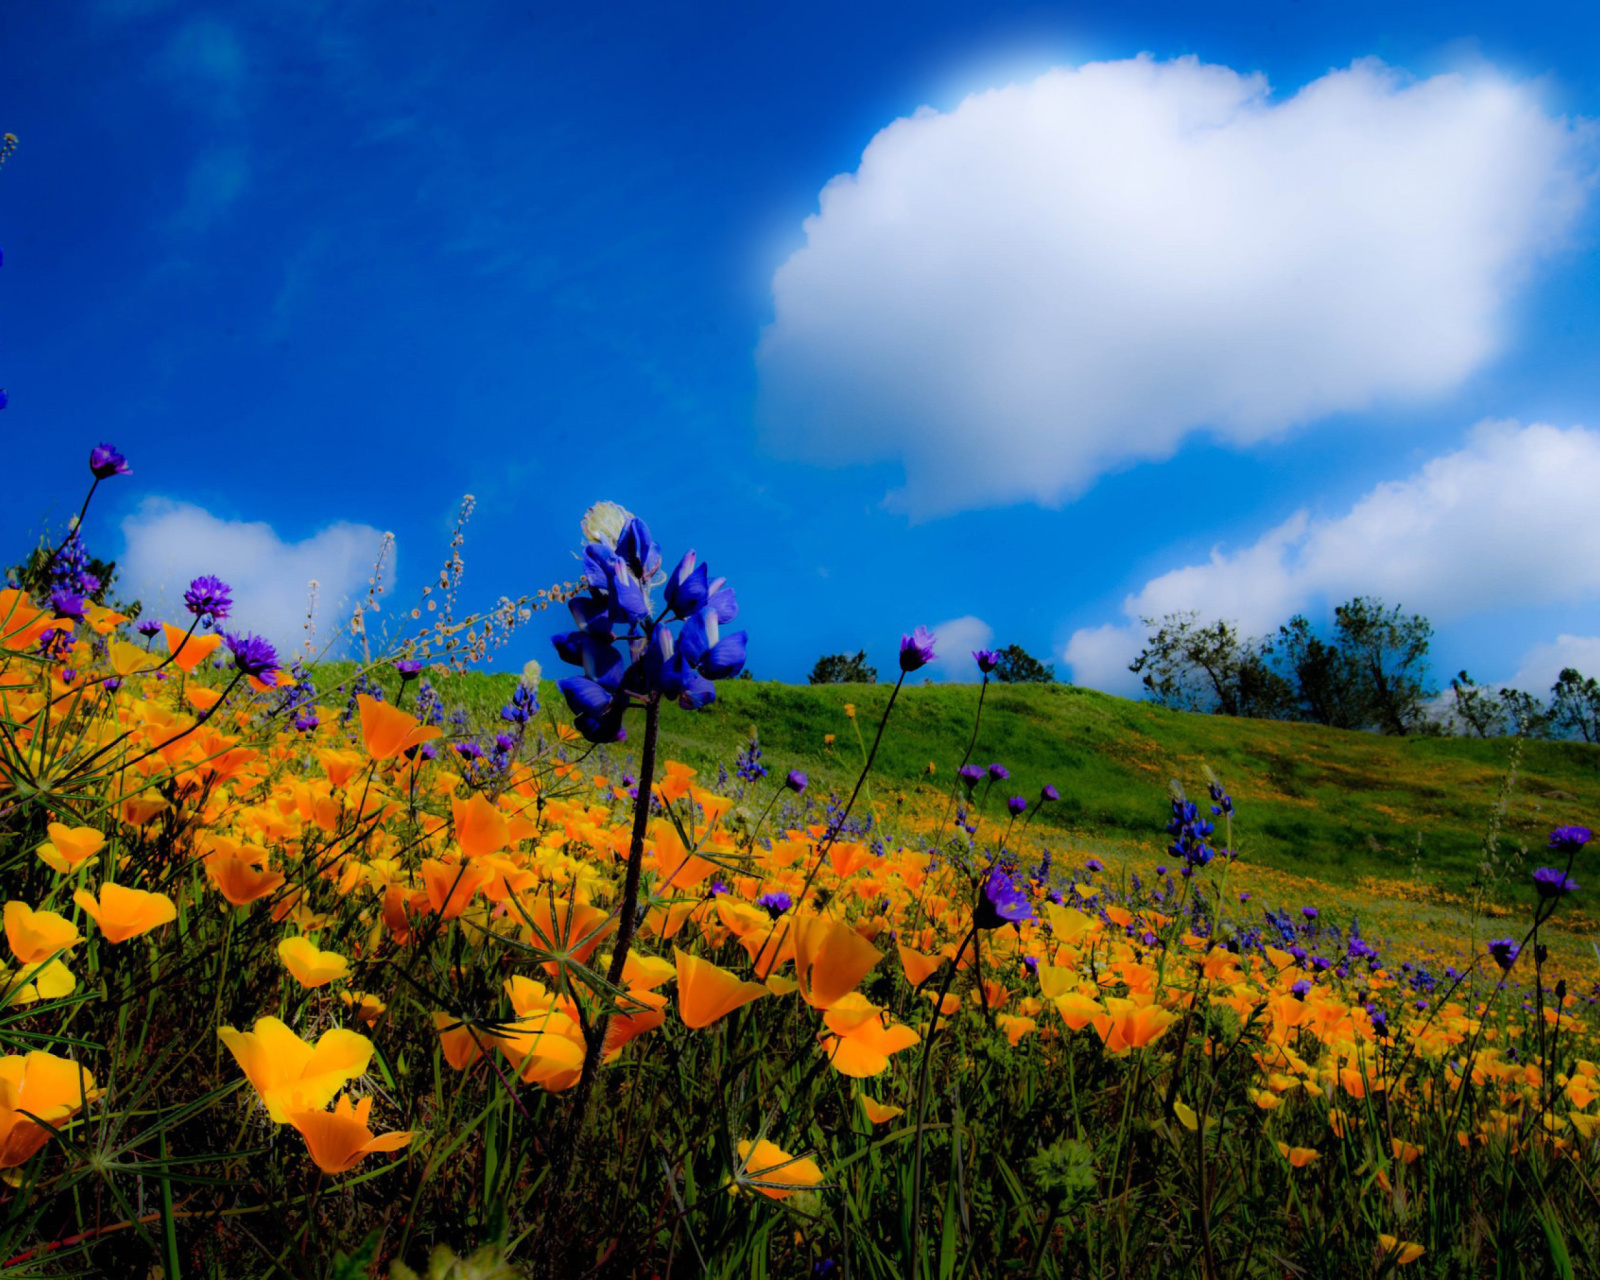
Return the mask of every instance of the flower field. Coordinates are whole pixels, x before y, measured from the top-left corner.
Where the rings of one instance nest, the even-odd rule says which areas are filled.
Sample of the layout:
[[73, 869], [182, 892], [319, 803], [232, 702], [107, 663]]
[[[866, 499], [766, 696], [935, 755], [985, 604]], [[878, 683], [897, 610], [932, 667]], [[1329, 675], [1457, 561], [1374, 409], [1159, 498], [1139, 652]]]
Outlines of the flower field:
[[[643, 522], [606, 503], [585, 518], [581, 582], [520, 607], [551, 610], [561, 703], [529, 671], [486, 724], [450, 714], [429, 677], [453, 652], [437, 626], [366, 657], [337, 684], [228, 626], [228, 584], [196, 578], [174, 619], [109, 606], [78, 535], [93, 523], [88, 500], [78, 526], [0, 594], [0, 852], [8, 958], [0, 1004], [0, 1275], [257, 1276], [517, 1275], [576, 1276], [1572, 1276], [1600, 1274], [1600, 1077], [1594, 966], [1550, 937], [1589, 891], [1590, 831], [1558, 825], [1481, 937], [1363, 933], [1340, 896], [1248, 862], [1249, 803], [1206, 772], [1148, 796], [1158, 853], [1112, 864], [1064, 841], [1053, 816], [1075, 800], [1061, 780], [975, 757], [989, 684], [971, 692], [970, 721], [916, 788], [872, 788], [906, 680], [933, 657], [920, 627], [901, 641], [899, 680], [869, 720], [850, 705], [834, 746], [861, 766], [831, 788], [751, 742], [717, 777], [664, 751], [663, 726], [709, 706], [746, 661], [736, 593], [689, 553], [670, 568]], [[104, 445], [90, 455], [93, 483], [128, 483], [122, 456]], [[478, 638], [517, 614], [510, 606], [452, 634]]]

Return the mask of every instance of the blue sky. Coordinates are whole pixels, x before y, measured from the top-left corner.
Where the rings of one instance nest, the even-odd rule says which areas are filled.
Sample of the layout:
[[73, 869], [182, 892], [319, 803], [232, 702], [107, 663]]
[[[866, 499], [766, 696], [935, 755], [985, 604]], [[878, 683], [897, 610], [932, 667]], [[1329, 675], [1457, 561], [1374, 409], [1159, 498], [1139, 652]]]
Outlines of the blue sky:
[[[1562, 661], [1600, 667], [1600, 535], [1588, 508], [1600, 483], [1600, 277], [1596, 256], [1597, 18], [1578, 4], [866, 5], [191, 4], [105, 0], [0, 8], [0, 124], [22, 140], [0, 175], [0, 381], [7, 457], [0, 534], [15, 549], [75, 510], [87, 447], [113, 440], [136, 468], [98, 503], [87, 536], [151, 597], [209, 569], [250, 594], [244, 617], [294, 645], [309, 577], [322, 582], [324, 635], [339, 597], [363, 590], [379, 530], [395, 534], [395, 601], [409, 605], [440, 569], [461, 495], [474, 494], [463, 602], [533, 591], [569, 575], [581, 512], [604, 497], [644, 515], [671, 555], [691, 545], [739, 590], [756, 675], [801, 680], [818, 654], [863, 646], [886, 672], [902, 630], [945, 623], [949, 649], [1016, 642], [1083, 682], [1123, 690], [1139, 610], [1193, 607], [1262, 628], [1368, 590], [1435, 617], [1437, 672], [1544, 684]], [[549, 657], [543, 617], [512, 641], [496, 664]]]

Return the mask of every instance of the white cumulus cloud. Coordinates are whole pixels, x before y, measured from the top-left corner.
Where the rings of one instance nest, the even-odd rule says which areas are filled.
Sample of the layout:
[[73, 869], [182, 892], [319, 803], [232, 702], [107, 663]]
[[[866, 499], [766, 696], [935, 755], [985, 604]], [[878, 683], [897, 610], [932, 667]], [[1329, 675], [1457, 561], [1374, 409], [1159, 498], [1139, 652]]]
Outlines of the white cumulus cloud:
[[1564, 668], [1573, 668], [1587, 676], [1600, 677], [1600, 637], [1562, 634], [1553, 641], [1535, 646], [1523, 655], [1516, 672], [1503, 685], [1544, 698]]
[[805, 226], [806, 242], [773, 277], [774, 319], [759, 342], [760, 415], [767, 444], [784, 455], [827, 463], [900, 462], [907, 482], [892, 500], [918, 517], [1023, 499], [1052, 504], [1077, 494], [1107, 469], [1169, 456], [1196, 429], [1240, 445], [1267, 439], [1322, 415], [1448, 390], [1481, 365], [1505, 342], [1505, 304], [1533, 262], [1561, 246], [1592, 182], [1592, 128], [1547, 114], [1532, 89], [1486, 73], [1413, 79], [1372, 59], [1329, 73], [1283, 101], [1271, 97], [1266, 79], [1189, 59], [1140, 59], [1055, 69], [1033, 81], [972, 95], [948, 113], [925, 108], [884, 128], [866, 148], [857, 171], [833, 178]]
[[[315, 636], [318, 652], [348, 622], [351, 610], [365, 592], [385, 534], [368, 524], [335, 522], [300, 542], [287, 542], [268, 523], [222, 519], [195, 505], [152, 496], [121, 523], [126, 547], [118, 562], [118, 592], [124, 599], [141, 599], [149, 616], [172, 621], [183, 615], [183, 591], [194, 577], [210, 573], [230, 584], [235, 605], [226, 628], [266, 635], [286, 658], [304, 645], [312, 581], [316, 582]], [[385, 584], [392, 584], [395, 565], [392, 549], [384, 567]]]
[[935, 662], [930, 665], [941, 679], [957, 681], [977, 681], [981, 676], [972, 655], [973, 651], [989, 647], [994, 635], [993, 628], [977, 616], [967, 615], [937, 624], [932, 630], [935, 637]]
[[1215, 549], [1207, 561], [1178, 568], [1150, 580], [1122, 602], [1124, 621], [1076, 631], [1064, 652], [1077, 683], [1120, 693], [1138, 687], [1126, 666], [1142, 646], [1146, 631], [1138, 619], [1192, 609], [1206, 619], [1231, 619], [1247, 636], [1272, 631], [1294, 613], [1359, 595], [1374, 595], [1440, 622], [1502, 608], [1600, 599], [1600, 526], [1579, 496], [1600, 490], [1600, 433], [1586, 429], [1487, 421], [1472, 430], [1463, 449], [1432, 459], [1408, 479], [1379, 484], [1338, 518], [1316, 518], [1303, 510], [1240, 550]]

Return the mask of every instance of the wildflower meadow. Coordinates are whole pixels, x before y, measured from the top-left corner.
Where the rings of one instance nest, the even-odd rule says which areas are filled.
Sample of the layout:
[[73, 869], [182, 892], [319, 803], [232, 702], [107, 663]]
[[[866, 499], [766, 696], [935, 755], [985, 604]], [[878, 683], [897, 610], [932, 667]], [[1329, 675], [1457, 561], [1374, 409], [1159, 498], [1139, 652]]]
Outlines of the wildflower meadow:
[[[0, 1011], [0, 1275], [163, 1277], [863, 1277], [1448, 1277], [1600, 1275], [1600, 1088], [1593, 971], [1548, 941], [1595, 875], [1590, 830], [1553, 823], [1489, 933], [1421, 962], [1402, 937], [1365, 936], [1341, 907], [1261, 892], [1250, 863], [1250, 798], [1204, 768], [1148, 795], [1159, 862], [1136, 869], [1077, 848], [1054, 816], [1076, 798], [1062, 776], [1027, 776], [981, 751], [993, 653], [981, 649], [961, 728], [913, 792], [892, 795], [874, 766], [936, 645], [920, 626], [905, 631], [892, 690], [871, 721], [847, 707], [836, 786], [750, 743], [716, 775], [672, 758], [665, 730], [712, 707], [760, 639], [760, 621], [693, 551], [658, 546], [643, 519], [603, 501], [583, 516], [576, 581], [471, 618], [454, 617], [449, 569], [412, 622], [379, 640], [370, 607], [353, 622], [355, 665], [290, 660], [276, 639], [232, 630], [233, 589], [215, 575], [194, 579], [172, 618], [118, 601], [93, 555], [96, 489], [138, 482], [125, 457], [98, 445], [78, 519], [26, 561], [0, 595], [0, 853], [7, 952]], [[470, 663], [511, 629], [544, 626], [557, 685], [531, 666], [487, 716], [447, 706], [437, 672]]]

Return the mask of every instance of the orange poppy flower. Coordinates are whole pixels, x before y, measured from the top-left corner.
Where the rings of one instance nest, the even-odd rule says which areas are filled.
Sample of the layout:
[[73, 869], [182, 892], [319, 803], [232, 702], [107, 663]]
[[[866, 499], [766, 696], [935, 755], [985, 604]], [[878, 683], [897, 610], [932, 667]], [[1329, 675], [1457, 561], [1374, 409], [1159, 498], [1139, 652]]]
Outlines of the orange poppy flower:
[[1302, 1147], [1293, 1147], [1283, 1142], [1278, 1142], [1277, 1147], [1280, 1153], [1290, 1164], [1294, 1168], [1299, 1169], [1315, 1162], [1320, 1158], [1320, 1152], [1312, 1148]]
[[363, 744], [369, 755], [376, 760], [392, 759], [411, 747], [440, 736], [442, 731], [438, 726], [422, 726], [417, 718], [386, 703], [379, 702], [365, 694], [358, 694]]
[[250, 859], [242, 857], [214, 856], [206, 860], [206, 868], [215, 885], [227, 900], [234, 906], [244, 906], [273, 892], [284, 883], [285, 876], [280, 872], [258, 868]]
[[176, 919], [176, 908], [171, 898], [163, 894], [149, 892], [108, 882], [101, 887], [99, 900], [85, 890], [74, 892], [74, 902], [94, 920], [107, 941], [114, 944], [140, 935]]
[[865, 1078], [881, 1074], [888, 1067], [890, 1055], [920, 1043], [920, 1035], [908, 1026], [886, 1023], [882, 1010], [857, 992], [851, 992], [838, 1000], [824, 1015], [824, 1022], [833, 1034], [822, 1038], [821, 1043], [830, 1063], [840, 1074], [856, 1078]]
[[8, 942], [17, 959], [26, 965], [45, 962], [83, 939], [72, 922], [53, 912], [37, 911], [20, 901], [9, 901], [4, 906], [4, 927]]
[[298, 935], [279, 941], [278, 952], [283, 963], [302, 986], [311, 989], [323, 986], [335, 980], [346, 978], [349, 973], [349, 962], [345, 957], [335, 952], [322, 950], [304, 936]]
[[92, 827], [69, 827], [60, 823], [49, 823], [47, 829], [50, 840], [38, 846], [37, 852], [42, 862], [63, 874], [71, 874], [100, 851], [106, 841], [103, 833]]
[[800, 916], [793, 921], [796, 974], [802, 998], [815, 1008], [827, 1009], [852, 990], [882, 958], [881, 954], [844, 921], [824, 916]]
[[915, 986], [920, 986], [942, 966], [947, 957], [940, 953], [926, 955], [902, 944], [897, 944], [897, 951], [907, 978]]
[[815, 1186], [822, 1181], [821, 1171], [812, 1159], [790, 1156], [769, 1140], [763, 1139], [758, 1141], [742, 1140], [737, 1145], [739, 1165], [735, 1172], [735, 1190], [746, 1187], [774, 1199], [783, 1199], [795, 1193]]
[[1158, 1005], [1137, 1003], [1127, 999], [1108, 997], [1105, 1003], [1105, 1012], [1093, 1014], [1091, 1021], [1109, 1053], [1121, 1054], [1135, 1048], [1144, 1048], [1161, 1037], [1175, 1019], [1174, 1014]]
[[446, 920], [458, 917], [466, 910], [478, 892], [491, 879], [492, 869], [467, 863], [447, 863], [433, 859], [423, 860], [421, 868], [428, 901], [432, 910], [439, 913]]
[[44, 1051], [33, 1051], [23, 1055], [0, 1056], [0, 1169], [12, 1169], [24, 1163], [47, 1143], [51, 1133], [99, 1095], [92, 1075], [69, 1059], [59, 1057]]
[[70, 623], [55, 619], [51, 612], [34, 607], [24, 591], [13, 588], [0, 590], [0, 647], [14, 651], [33, 649], [46, 630], [70, 630]]
[[287, 1121], [300, 1132], [305, 1141], [312, 1160], [323, 1173], [336, 1175], [348, 1171], [368, 1155], [402, 1149], [411, 1143], [414, 1134], [408, 1131], [392, 1132], [374, 1136], [367, 1125], [373, 1099], [366, 1097], [353, 1108], [346, 1093], [336, 1101], [333, 1111], [310, 1110], [291, 1112]]
[[509, 840], [509, 828], [504, 816], [491, 801], [481, 794], [475, 793], [464, 801], [452, 797], [452, 811], [456, 839], [464, 856], [474, 858], [492, 855], [507, 847]]
[[1407, 1265], [1422, 1256], [1426, 1251], [1423, 1245], [1412, 1242], [1401, 1241], [1397, 1237], [1387, 1234], [1379, 1234], [1379, 1246], [1384, 1258], [1394, 1257], [1397, 1266]]
[[693, 1029], [701, 1029], [711, 1025], [736, 1009], [768, 994], [768, 989], [762, 984], [743, 981], [730, 971], [674, 947], [678, 981], [678, 1003], [680, 1016], [685, 1025]]
[[241, 1032], [230, 1026], [219, 1027], [218, 1034], [258, 1093], [274, 1123], [287, 1123], [290, 1111], [317, 1110], [325, 1106], [347, 1082], [365, 1073], [373, 1051], [372, 1042], [358, 1033], [340, 1028], [327, 1029], [312, 1047], [277, 1017], [259, 1017], [250, 1032]]
[[434, 1024], [440, 1036], [442, 1053], [446, 1061], [454, 1070], [463, 1071], [482, 1057], [482, 1045], [488, 1038], [485, 1032], [470, 1027], [459, 1018], [447, 1012], [435, 1011], [433, 1015]]
[[863, 1110], [871, 1124], [878, 1125], [904, 1114], [904, 1108], [897, 1106], [881, 1104], [866, 1094], [862, 1094], [860, 1098]]
[[203, 634], [192, 634], [170, 624], [163, 624], [163, 631], [174, 665], [184, 672], [189, 672], [210, 657], [222, 642], [222, 637], [219, 633]]

